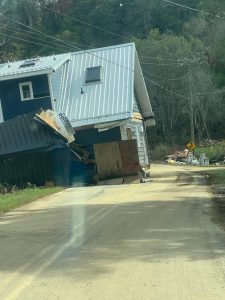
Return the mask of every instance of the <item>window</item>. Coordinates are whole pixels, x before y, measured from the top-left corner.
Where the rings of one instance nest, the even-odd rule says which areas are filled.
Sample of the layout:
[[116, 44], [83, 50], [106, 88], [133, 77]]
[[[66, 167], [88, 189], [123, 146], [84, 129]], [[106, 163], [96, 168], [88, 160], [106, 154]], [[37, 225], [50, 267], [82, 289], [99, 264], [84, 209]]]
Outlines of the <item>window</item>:
[[33, 93], [32, 82], [27, 82], [23, 83], [20, 83], [19, 86], [21, 99], [22, 101], [27, 100], [33, 99], [34, 98]]
[[100, 82], [101, 80], [101, 66], [98, 66], [96, 67], [87, 68], [86, 70], [86, 74], [85, 83], [89, 83]]

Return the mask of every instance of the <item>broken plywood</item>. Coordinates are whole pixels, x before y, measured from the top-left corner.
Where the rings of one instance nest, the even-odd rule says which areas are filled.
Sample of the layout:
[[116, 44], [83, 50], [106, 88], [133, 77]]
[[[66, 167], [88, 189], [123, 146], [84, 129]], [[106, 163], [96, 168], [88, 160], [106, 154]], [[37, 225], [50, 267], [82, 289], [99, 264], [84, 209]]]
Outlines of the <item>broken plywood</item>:
[[94, 145], [94, 149], [98, 174], [99, 179], [115, 178], [127, 176], [137, 174], [140, 170], [138, 154], [137, 144], [135, 140], [129, 140], [131, 141], [111, 142], [112, 143], [96, 144]]

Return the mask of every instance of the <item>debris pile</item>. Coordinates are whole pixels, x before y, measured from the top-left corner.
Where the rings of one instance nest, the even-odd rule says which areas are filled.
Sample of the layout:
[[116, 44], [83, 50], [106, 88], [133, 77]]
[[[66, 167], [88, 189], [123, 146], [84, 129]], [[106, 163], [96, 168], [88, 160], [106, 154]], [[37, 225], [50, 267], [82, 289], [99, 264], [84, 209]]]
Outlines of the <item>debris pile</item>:
[[187, 149], [182, 150], [184, 151], [175, 151], [174, 154], [166, 156], [165, 158], [165, 162], [166, 164], [175, 165], [194, 165], [209, 166], [209, 159], [207, 158], [205, 153], [201, 153], [199, 158], [196, 157], [193, 152]]
[[173, 165], [176, 164], [187, 164], [187, 160], [190, 154], [190, 151], [187, 149], [182, 150], [184, 151], [175, 151], [174, 154], [166, 156], [165, 159], [165, 163]]

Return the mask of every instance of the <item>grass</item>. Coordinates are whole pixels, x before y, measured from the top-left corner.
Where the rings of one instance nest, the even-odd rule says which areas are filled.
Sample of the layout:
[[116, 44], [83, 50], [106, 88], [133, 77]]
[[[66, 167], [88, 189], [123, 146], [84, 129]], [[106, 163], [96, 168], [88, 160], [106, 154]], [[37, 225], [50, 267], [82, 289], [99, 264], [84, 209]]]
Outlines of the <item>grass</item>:
[[222, 161], [224, 159], [225, 153], [225, 142], [222, 142], [213, 146], [201, 147], [196, 148], [195, 150], [195, 154], [196, 156], [200, 156], [201, 153], [205, 153], [206, 155], [209, 159], [211, 163], [218, 161]]
[[213, 193], [223, 195], [225, 195], [225, 168], [220, 168], [216, 169], [208, 170], [207, 173], [208, 178], [210, 186], [211, 186]]
[[40, 198], [56, 193], [62, 190], [64, 188], [56, 187], [52, 187], [50, 188], [43, 188], [27, 189], [18, 191], [11, 194], [1, 195], [0, 196], [0, 214], [3, 214], [11, 210], [21, 206], [29, 203]]

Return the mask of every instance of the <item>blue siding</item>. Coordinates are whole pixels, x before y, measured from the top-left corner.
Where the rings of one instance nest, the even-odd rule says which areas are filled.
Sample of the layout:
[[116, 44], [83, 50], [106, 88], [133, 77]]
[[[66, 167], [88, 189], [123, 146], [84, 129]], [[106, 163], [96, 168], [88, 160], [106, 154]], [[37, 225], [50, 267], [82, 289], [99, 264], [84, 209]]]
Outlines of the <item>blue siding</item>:
[[90, 129], [86, 129], [78, 131], [75, 131], [75, 136], [76, 140], [75, 142], [80, 145], [84, 145], [91, 155], [91, 158], [94, 158], [94, 150], [93, 145], [96, 144], [107, 143], [121, 140], [120, 127], [116, 127], [107, 131], [99, 132], [98, 133], [98, 129], [93, 129], [95, 128]]
[[[41, 108], [46, 109], [52, 109], [48, 79], [47, 75], [40, 75], [36, 76], [19, 79], [11, 80], [0, 82], [0, 96], [4, 121], [11, 119], [17, 116], [31, 112], [37, 110]], [[31, 81], [33, 88], [34, 98], [33, 100], [21, 101], [19, 86], [19, 83], [27, 82]]]
[[[116, 127], [106, 131], [100, 132], [96, 129], [93, 128], [76, 131], [75, 135], [77, 144], [84, 145], [86, 149], [90, 152], [90, 158], [94, 158], [94, 151], [93, 144], [106, 143], [116, 141], [121, 141], [120, 127]], [[77, 186], [91, 184], [95, 183], [94, 176], [97, 175], [95, 165], [93, 164], [86, 165], [74, 159], [74, 156], [71, 161], [71, 165], [70, 184], [73, 186]]]
[[106, 143], [112, 142], [115, 141], [119, 141], [121, 140], [120, 127], [116, 127], [106, 131], [100, 132], [96, 129], [92, 128], [93, 129], [88, 129], [80, 130], [75, 132], [76, 142], [78, 144], [84, 145], [87, 146], [92, 146], [93, 144]]

